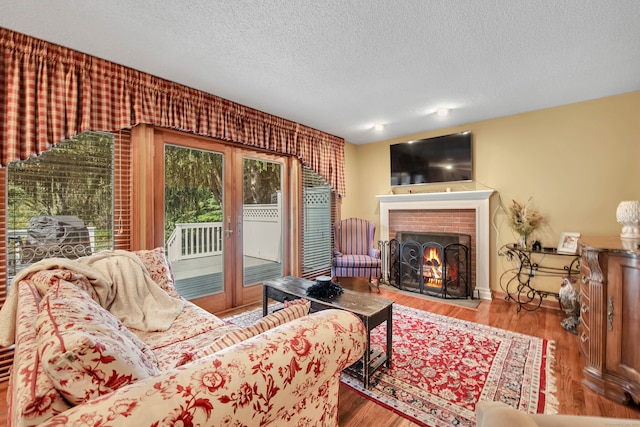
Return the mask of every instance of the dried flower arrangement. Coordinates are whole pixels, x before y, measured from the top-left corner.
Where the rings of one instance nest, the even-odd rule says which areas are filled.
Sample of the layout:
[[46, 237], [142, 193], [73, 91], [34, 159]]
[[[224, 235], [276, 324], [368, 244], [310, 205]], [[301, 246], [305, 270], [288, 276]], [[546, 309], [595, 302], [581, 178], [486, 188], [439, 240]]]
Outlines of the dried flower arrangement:
[[529, 206], [529, 202], [525, 203], [521, 203], [512, 199], [512, 203], [507, 210], [509, 219], [509, 224], [513, 230], [521, 236], [522, 243], [526, 245], [529, 235], [538, 228], [545, 223], [546, 219], [536, 210]]

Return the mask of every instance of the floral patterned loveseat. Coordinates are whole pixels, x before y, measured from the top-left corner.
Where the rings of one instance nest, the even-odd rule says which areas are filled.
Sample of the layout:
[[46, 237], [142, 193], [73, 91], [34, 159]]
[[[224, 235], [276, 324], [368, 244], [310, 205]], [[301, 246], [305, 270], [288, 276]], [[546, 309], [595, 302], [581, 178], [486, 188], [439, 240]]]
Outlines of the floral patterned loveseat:
[[[176, 292], [170, 267], [161, 249], [147, 251], [119, 252], [115, 265], [110, 258], [91, 265], [92, 254], [82, 266], [76, 262], [47, 263], [40, 269], [32, 269], [15, 281], [0, 315], [0, 340], [3, 346], [15, 341], [15, 356], [8, 391], [8, 426], [193, 426], [315, 426], [336, 426], [338, 417], [338, 389], [341, 370], [358, 360], [364, 351], [366, 337], [363, 325], [355, 315], [343, 311], [328, 310], [308, 315], [308, 301], [295, 302], [245, 328], [227, 323], [180, 297]], [[118, 281], [118, 274], [137, 264], [143, 266], [135, 274], [128, 272], [122, 288], [108, 289], [104, 279]], [[133, 284], [133, 280], [147, 283], [141, 287]], [[98, 273], [90, 269], [97, 265]]]

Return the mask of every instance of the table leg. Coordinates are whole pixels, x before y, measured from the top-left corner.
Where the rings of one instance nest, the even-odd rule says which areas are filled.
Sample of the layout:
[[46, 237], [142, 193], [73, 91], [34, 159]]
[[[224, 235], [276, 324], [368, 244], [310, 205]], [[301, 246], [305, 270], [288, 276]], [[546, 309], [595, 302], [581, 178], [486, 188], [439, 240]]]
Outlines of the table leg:
[[391, 368], [392, 348], [392, 335], [393, 335], [392, 331], [393, 327], [392, 316], [392, 304], [388, 306], [387, 325], [387, 331], [386, 354], [386, 361], [385, 363], [387, 368]]
[[369, 385], [369, 375], [370, 353], [370, 335], [369, 318], [364, 318], [365, 328], [367, 332], [367, 337], [365, 351], [363, 357], [363, 384], [365, 389], [368, 389]]
[[264, 285], [263, 286], [263, 317], [267, 315], [268, 313], [268, 287]]

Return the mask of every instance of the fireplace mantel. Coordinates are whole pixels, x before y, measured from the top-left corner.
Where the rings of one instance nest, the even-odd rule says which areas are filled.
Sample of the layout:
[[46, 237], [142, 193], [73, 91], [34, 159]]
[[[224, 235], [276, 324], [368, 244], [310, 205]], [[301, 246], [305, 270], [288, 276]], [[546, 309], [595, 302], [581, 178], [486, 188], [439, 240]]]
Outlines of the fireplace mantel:
[[477, 200], [488, 200], [495, 190], [475, 190], [473, 191], [458, 191], [444, 192], [422, 193], [400, 194], [378, 195], [376, 196], [381, 203], [415, 202], [426, 201], [454, 201]]
[[380, 240], [389, 240], [389, 211], [396, 210], [426, 210], [449, 209], [473, 209], [476, 214], [476, 247], [474, 251], [476, 259], [476, 288], [481, 299], [491, 299], [489, 262], [490, 252], [490, 220], [489, 199], [495, 190], [488, 190], [460, 191], [427, 193], [376, 195], [380, 203]]

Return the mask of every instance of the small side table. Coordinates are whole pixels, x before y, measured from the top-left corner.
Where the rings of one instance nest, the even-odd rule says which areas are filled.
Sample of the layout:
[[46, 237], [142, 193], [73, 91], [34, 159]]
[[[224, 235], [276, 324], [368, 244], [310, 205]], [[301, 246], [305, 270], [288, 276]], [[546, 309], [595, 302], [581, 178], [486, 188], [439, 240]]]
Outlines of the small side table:
[[[500, 249], [499, 254], [516, 263], [516, 267], [505, 271], [500, 278], [501, 287], [507, 294], [504, 300], [512, 300], [518, 304], [517, 312], [522, 310], [533, 311], [539, 308], [543, 299], [549, 296], [554, 296], [560, 304], [559, 293], [538, 290], [532, 287], [531, 280], [535, 277], [551, 276], [556, 277], [579, 275], [580, 271], [580, 254], [567, 254], [558, 252], [556, 248], [544, 248], [540, 251], [527, 248], [521, 248], [514, 244], [507, 244]], [[566, 262], [563, 267], [555, 267], [543, 264], [544, 256], [564, 257]]]

